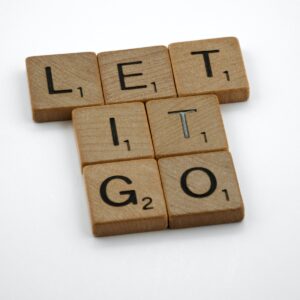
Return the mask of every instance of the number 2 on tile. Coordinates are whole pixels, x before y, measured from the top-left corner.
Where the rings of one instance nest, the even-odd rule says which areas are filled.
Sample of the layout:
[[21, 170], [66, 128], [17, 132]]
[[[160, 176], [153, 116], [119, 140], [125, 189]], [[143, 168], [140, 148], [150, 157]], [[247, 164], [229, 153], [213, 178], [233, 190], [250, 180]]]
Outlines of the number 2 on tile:
[[154, 207], [149, 205], [153, 204], [152, 203], [152, 198], [150, 197], [145, 197], [141, 200], [143, 201], [147, 201], [143, 207], [143, 210], [147, 210], [155, 208]]

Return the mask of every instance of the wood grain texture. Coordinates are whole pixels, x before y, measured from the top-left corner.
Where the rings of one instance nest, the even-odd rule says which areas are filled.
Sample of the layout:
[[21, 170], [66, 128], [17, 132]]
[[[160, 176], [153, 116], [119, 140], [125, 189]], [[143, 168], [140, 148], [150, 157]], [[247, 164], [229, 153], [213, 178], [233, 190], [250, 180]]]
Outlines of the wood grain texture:
[[[102, 81], [105, 100], [106, 104], [116, 103], [138, 101], [143, 101], [161, 98], [176, 97], [176, 90], [172, 72], [168, 50], [165, 46], [156, 46], [134, 49], [98, 53], [98, 57]], [[120, 76], [124, 79], [123, 88]]]
[[[102, 92], [99, 69], [96, 54], [89, 52], [80, 53], [38, 56], [28, 57], [26, 60], [27, 71], [32, 108], [33, 118], [36, 122], [41, 122], [65, 120], [71, 119], [71, 113], [74, 108], [87, 106], [104, 104], [104, 100]], [[48, 81], [52, 79], [52, 84]]]
[[[206, 225], [225, 223], [241, 221], [244, 216], [244, 209], [236, 175], [231, 156], [229, 152], [222, 151], [222, 152], [209, 153], [167, 158], [163, 158], [158, 161], [162, 183], [166, 200], [169, 218], [169, 228], [179, 228]], [[215, 186], [209, 176], [210, 171], [216, 179]], [[182, 183], [186, 183], [187, 191]], [[201, 169], [189, 170], [193, 168], [203, 168]], [[186, 176], [184, 180], [184, 173]]]
[[144, 104], [142, 103], [127, 103], [121, 104], [82, 108], [73, 110], [73, 124], [76, 137], [82, 166], [90, 164], [134, 159], [141, 158], [149, 158], [154, 157], [154, 152]]
[[[185, 96], [201, 94], [215, 94], [218, 96], [220, 103], [227, 103], [247, 100], [249, 96], [249, 87], [239, 42], [235, 37], [222, 38], [194, 41], [175, 43], [169, 45], [170, 54], [177, 90], [179, 96]], [[210, 51], [208, 54], [201, 51]]]
[[201, 152], [208, 152], [228, 149], [227, 141], [219, 106], [218, 98], [214, 95], [200, 95], [202, 96], [182, 97], [163, 100], [159, 100], [149, 101], [146, 105], [154, 147], [156, 158]]
[[[84, 176], [89, 205], [93, 231], [95, 236], [103, 236], [165, 229], [167, 226], [167, 214], [157, 163], [154, 159], [109, 163], [98, 165], [88, 166], [84, 168]], [[111, 206], [101, 191], [107, 179], [113, 176], [123, 176], [129, 179], [130, 183], [121, 178], [115, 178], [111, 179], [104, 189], [110, 201], [114, 203], [123, 204], [133, 195], [136, 201], [130, 202], [122, 206]], [[151, 204], [149, 199], [151, 197]]]

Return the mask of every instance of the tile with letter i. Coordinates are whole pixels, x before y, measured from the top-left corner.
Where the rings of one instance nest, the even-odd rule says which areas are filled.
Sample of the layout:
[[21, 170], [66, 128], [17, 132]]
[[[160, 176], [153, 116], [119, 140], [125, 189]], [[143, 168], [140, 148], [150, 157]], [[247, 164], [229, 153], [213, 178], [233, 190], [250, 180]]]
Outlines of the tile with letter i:
[[218, 96], [220, 103], [226, 103], [243, 101], [248, 99], [249, 95], [249, 86], [239, 43], [237, 39], [233, 37], [221, 38], [186, 42], [174, 43], [169, 46], [170, 55], [176, 84], [177, 91], [179, 96], [185, 96], [201, 94], [207, 94], [212, 93]]
[[149, 47], [125, 50], [98, 53], [98, 57], [105, 100], [106, 104], [137, 101], [144, 101], [152, 99], [175, 97], [177, 96], [168, 50], [165, 46], [155, 46]]
[[107, 105], [94, 107], [78, 108], [73, 111], [73, 123], [82, 167], [89, 164], [144, 158], [153, 158], [154, 154], [150, 132], [146, 114], [145, 108], [143, 103], [125, 103], [123, 104]]
[[153, 159], [146, 159], [144, 160], [138, 160], [122, 162], [116, 162], [90, 166], [85, 167], [83, 171], [88, 199], [93, 232], [95, 236], [104, 236], [146, 231], [161, 230], [167, 228], [168, 221], [166, 207], [158, 169], [157, 162]]
[[26, 62], [33, 116], [33, 119], [37, 122], [42, 122], [63, 120], [67, 120], [71, 119], [71, 113], [74, 108], [87, 106], [104, 104], [99, 71], [96, 54], [91, 52], [64, 54], [55, 55], [35, 56], [26, 58]]
[[193, 153], [217, 151], [227, 149], [228, 145], [219, 106], [218, 98], [214, 95], [199, 95], [201, 96], [183, 97], [161, 100], [157, 100], [149, 101], [146, 105], [153, 141], [156, 158]]
[[241, 221], [244, 216], [244, 208], [234, 167], [230, 153], [225, 151], [220, 152], [207, 153], [173, 157], [167, 158], [163, 158], [158, 161], [162, 183], [166, 201], [169, 218], [169, 228], [178, 228], [217, 224], [235, 222]]

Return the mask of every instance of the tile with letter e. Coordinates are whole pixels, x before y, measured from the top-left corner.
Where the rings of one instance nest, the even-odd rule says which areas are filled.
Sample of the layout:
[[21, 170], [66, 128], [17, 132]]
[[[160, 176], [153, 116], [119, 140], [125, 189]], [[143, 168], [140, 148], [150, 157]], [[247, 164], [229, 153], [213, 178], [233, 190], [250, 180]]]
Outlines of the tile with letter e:
[[90, 210], [93, 232], [95, 236], [104, 236], [146, 231], [161, 230], [166, 228], [168, 220], [162, 187], [158, 170], [157, 163], [154, 159], [146, 159], [121, 162], [116, 162], [90, 166], [85, 167], [83, 171]]
[[150, 99], [154, 99], [172, 97], [176, 97], [176, 90], [172, 72], [168, 50], [165, 46], [156, 46], [150, 47], [99, 53], [98, 57], [105, 100], [106, 104], [116, 103], [138, 101], [145, 101]]
[[239, 43], [237, 39], [233, 37], [222, 38], [184, 42], [176, 43], [169, 45], [169, 49], [178, 95], [183, 96], [212, 93], [218, 96], [220, 103], [227, 103], [247, 100], [249, 95], [249, 86], [244, 65], [241, 51]]
[[100, 78], [100, 74], [96, 54], [89, 52], [83, 53], [63, 54], [57, 55], [35, 56], [26, 58], [27, 72], [32, 105], [33, 119], [38, 122], [65, 120], [71, 119], [71, 113], [74, 108], [79, 107], [104, 104]]
[[179, 228], [217, 224], [241, 221], [244, 216], [244, 208], [234, 167], [230, 153], [225, 151], [220, 152], [207, 153], [167, 158], [163, 158], [159, 160], [159, 166], [163, 188], [165, 195], [169, 218], [169, 228]]
[[200, 95], [198, 96], [174, 98], [170, 99], [149, 101], [146, 105], [153, 141], [156, 158], [193, 153], [214, 151], [227, 149], [227, 141], [219, 106], [218, 98], [214, 95]]
[[143, 158], [149, 158], [154, 157], [153, 147], [148, 123], [145, 108], [143, 103], [127, 103], [121, 104], [81, 108], [73, 110], [73, 122], [82, 166], [99, 163], [134, 159]]

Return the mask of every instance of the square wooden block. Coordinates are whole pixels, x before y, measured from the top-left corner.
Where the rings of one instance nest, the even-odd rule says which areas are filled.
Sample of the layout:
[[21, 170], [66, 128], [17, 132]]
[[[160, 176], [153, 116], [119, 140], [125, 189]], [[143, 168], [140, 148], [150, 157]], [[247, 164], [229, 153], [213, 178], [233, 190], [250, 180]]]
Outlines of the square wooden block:
[[244, 216], [244, 209], [242, 200], [234, 167], [230, 152], [220, 152], [200, 154], [168, 158], [163, 158], [159, 160], [159, 166], [163, 188], [165, 194], [169, 218], [169, 228], [179, 228], [206, 225], [225, 223], [241, 221]]
[[157, 163], [154, 159], [109, 163], [98, 165], [88, 166], [84, 168], [84, 176], [89, 204], [93, 231], [95, 236], [103, 236], [166, 229], [168, 223], [167, 218], [167, 214]]
[[33, 115], [33, 119], [38, 122], [42, 122], [62, 120], [66, 120], [71, 119], [71, 113], [74, 108], [87, 106], [104, 104], [97, 58], [95, 53], [86, 52], [86, 53], [65, 54], [27, 57], [26, 62]]
[[241, 51], [238, 40], [232, 36], [225, 38], [221, 38], [186, 42], [176, 43], [169, 45], [170, 54], [177, 90], [179, 96], [187, 96], [191, 95], [212, 93], [218, 96], [220, 103], [225, 103], [243, 101], [248, 99], [249, 95], [249, 86], [244, 65]]
[[151, 99], [173, 97], [177, 96], [168, 50], [165, 46], [155, 46], [153, 47], [148, 47], [135, 49], [115, 51], [99, 53], [98, 57], [105, 100], [106, 104], [116, 103], [138, 101], [145, 101]]
[[219, 106], [218, 98], [214, 95], [203, 95], [182, 98], [175, 98], [164, 100], [159, 100], [149, 101], [146, 106], [151, 130], [156, 158], [185, 154], [201, 152], [207, 152], [228, 149], [227, 141]]
[[122, 104], [91, 107], [76, 109], [73, 112], [73, 122], [82, 166], [90, 164], [134, 159], [141, 158], [149, 158], [154, 157], [153, 147], [148, 123], [145, 108], [143, 103], [128, 103]]

